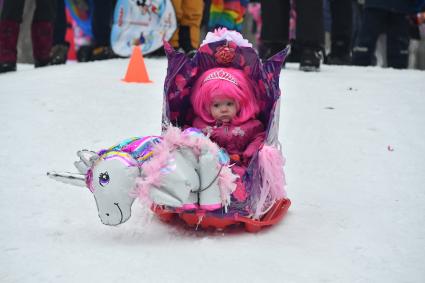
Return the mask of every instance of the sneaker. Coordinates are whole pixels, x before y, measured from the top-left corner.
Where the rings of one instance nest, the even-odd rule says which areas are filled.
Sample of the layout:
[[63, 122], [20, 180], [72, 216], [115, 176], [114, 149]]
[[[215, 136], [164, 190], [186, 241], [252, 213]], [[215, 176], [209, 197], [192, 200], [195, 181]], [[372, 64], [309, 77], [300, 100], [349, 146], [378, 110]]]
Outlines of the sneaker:
[[313, 71], [319, 71], [322, 58], [322, 55], [320, 50], [315, 49], [307, 47], [306, 47], [302, 50], [300, 60], [300, 70], [308, 72]]
[[53, 65], [65, 64], [67, 60], [67, 56], [69, 48], [69, 43], [64, 43], [62, 44], [58, 44], [53, 46], [50, 53], [50, 64]]
[[3, 73], [15, 71], [17, 70], [16, 67], [16, 63], [0, 63], [0, 73]]

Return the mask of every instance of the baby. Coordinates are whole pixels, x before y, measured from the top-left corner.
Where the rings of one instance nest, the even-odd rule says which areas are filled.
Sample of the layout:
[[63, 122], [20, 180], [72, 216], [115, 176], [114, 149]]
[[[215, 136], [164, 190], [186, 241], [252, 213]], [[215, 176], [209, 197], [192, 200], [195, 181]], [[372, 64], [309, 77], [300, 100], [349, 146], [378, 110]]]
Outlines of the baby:
[[256, 117], [260, 111], [253, 91], [253, 87], [241, 69], [229, 68], [214, 68], [207, 71], [199, 77], [192, 90], [191, 101], [196, 117], [193, 122], [192, 126], [201, 130], [214, 142], [226, 150], [234, 164], [231, 170], [240, 177], [237, 182], [237, 187], [233, 195], [238, 201], [243, 201], [248, 197], [242, 181], [242, 178], [252, 157], [259, 149], [263, 145], [265, 138], [265, 132], [264, 125]]

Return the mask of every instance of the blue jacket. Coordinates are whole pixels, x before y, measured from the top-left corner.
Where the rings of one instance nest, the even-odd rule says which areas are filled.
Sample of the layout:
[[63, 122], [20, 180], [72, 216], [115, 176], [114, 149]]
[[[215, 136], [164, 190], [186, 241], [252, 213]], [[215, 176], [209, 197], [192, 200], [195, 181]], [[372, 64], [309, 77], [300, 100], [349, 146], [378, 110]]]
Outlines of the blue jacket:
[[425, 0], [366, 0], [365, 3], [365, 7], [372, 8], [377, 8], [387, 10], [393, 12], [403, 13], [410, 14], [414, 14], [420, 11], [425, 5]]

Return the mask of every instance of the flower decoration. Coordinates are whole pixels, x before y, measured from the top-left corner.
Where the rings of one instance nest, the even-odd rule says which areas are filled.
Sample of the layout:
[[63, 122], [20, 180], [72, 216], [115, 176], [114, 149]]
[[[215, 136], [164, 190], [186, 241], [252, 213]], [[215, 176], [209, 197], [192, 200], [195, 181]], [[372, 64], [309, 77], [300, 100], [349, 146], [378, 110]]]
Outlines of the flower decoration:
[[235, 56], [235, 49], [231, 47], [228, 45], [225, 45], [221, 46], [216, 49], [216, 53], [214, 55], [216, 59], [217, 62], [224, 65], [228, 64], [232, 62]]

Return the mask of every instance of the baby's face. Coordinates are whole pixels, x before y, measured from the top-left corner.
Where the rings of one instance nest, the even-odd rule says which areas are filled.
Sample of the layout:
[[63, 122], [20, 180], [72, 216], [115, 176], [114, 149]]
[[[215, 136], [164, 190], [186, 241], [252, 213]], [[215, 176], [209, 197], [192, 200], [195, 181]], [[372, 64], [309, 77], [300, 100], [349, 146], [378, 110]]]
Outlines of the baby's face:
[[235, 102], [233, 99], [223, 98], [218, 98], [213, 100], [213, 102], [210, 107], [210, 111], [213, 118], [218, 122], [223, 122], [227, 123], [232, 121], [232, 120], [235, 116], [237, 112], [237, 107]]

